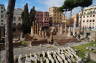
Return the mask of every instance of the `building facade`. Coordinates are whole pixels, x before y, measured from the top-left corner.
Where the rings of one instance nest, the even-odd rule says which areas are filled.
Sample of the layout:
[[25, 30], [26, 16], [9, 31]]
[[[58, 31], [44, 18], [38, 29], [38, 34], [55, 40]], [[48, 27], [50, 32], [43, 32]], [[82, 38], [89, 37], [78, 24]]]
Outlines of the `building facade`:
[[83, 11], [83, 15], [81, 11], [79, 14], [79, 24], [81, 25], [78, 25], [82, 28], [89, 29], [96, 29], [96, 6], [91, 6], [87, 8], [86, 7]]
[[63, 13], [63, 12], [60, 11], [58, 7], [52, 7], [50, 8], [49, 9], [49, 17], [51, 18], [52, 26], [54, 26], [56, 29], [56, 34], [60, 35], [61, 34], [62, 34], [66, 24], [66, 19]]
[[33, 37], [33, 34], [36, 34], [40, 36], [45, 36], [46, 35], [46, 31], [45, 33], [43, 29], [45, 27], [49, 27], [49, 22], [50, 18], [49, 17], [49, 13], [47, 12], [36, 11], [36, 13], [35, 20], [36, 18], [35, 22], [36, 22], [35, 26], [32, 26], [31, 30], [31, 34]]
[[74, 27], [78, 27], [79, 25], [79, 24], [78, 20], [79, 22], [78, 17], [79, 17], [77, 13], [76, 15], [73, 15], [71, 19], [72, 25]]
[[36, 14], [36, 18], [35, 16], [36, 20], [36, 21], [39, 25], [44, 26], [48, 26], [49, 24], [49, 13], [47, 12], [43, 12], [37, 11]]
[[0, 27], [4, 27], [5, 23], [5, 15], [6, 13], [5, 8], [3, 4], [0, 4]]
[[22, 20], [21, 15], [23, 11], [23, 9], [18, 8], [14, 10], [13, 21], [13, 26], [23, 25], [22, 24]]
[[53, 24], [58, 24], [62, 23], [62, 22], [63, 20], [63, 23], [65, 18], [63, 13], [59, 11], [59, 8], [57, 7], [52, 7], [50, 8], [49, 9], [49, 16], [51, 19]]
[[[23, 11], [22, 9], [18, 8], [14, 10], [14, 15], [13, 15], [13, 24], [12, 27], [14, 28], [12, 29], [14, 32], [13, 32], [14, 38], [16, 35], [20, 35], [20, 31], [21, 31], [22, 19], [21, 19], [21, 15]], [[1, 27], [1, 30], [0, 31], [1, 31], [1, 37], [4, 37], [5, 33], [4, 32], [5, 32], [5, 25], [6, 25], [6, 20], [7, 18], [6, 18], [6, 11], [5, 11], [4, 5], [0, 5], [0, 27]], [[17, 31], [18, 31], [18, 32]], [[18, 34], [17, 34], [18, 33]]]
[[[13, 21], [13, 26], [16, 26], [22, 24], [21, 13], [22, 15], [23, 9], [18, 8], [14, 10]], [[6, 17], [6, 11], [4, 5], [0, 5], [0, 25], [1, 27], [5, 25]]]

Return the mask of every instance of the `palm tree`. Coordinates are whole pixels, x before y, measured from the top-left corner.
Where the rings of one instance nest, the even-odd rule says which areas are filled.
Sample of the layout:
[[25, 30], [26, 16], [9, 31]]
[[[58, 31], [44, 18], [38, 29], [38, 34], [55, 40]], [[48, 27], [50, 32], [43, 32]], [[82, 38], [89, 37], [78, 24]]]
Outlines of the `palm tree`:
[[12, 41], [13, 38], [12, 29], [13, 15], [15, 5], [15, 1], [17, 0], [9, 0], [7, 10], [7, 14], [6, 15], [7, 19], [5, 27], [5, 44], [6, 54], [6, 58], [5, 63], [14, 63], [14, 59], [13, 50], [13, 42], [12, 44], [13, 40]]

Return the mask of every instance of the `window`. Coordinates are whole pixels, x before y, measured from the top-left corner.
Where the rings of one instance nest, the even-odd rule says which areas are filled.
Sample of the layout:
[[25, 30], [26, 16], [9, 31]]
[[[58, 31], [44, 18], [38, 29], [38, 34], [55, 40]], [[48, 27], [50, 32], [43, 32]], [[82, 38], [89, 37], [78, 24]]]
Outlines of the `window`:
[[90, 13], [92, 14], [92, 10]]
[[3, 9], [3, 7], [0, 8]]
[[19, 16], [18, 20], [21, 21], [21, 18]]
[[89, 16], [92, 17], [92, 15]]
[[3, 15], [1, 15], [1, 18], [3, 18]]
[[95, 11], [92, 12], [95, 13]]
[[16, 21], [16, 17], [13, 17], [13, 20]]
[[2, 13], [3, 13], [2, 9], [1, 12]]
[[85, 20], [82, 21], [85, 22]]
[[85, 16], [82, 17], [85, 18]]
[[3, 20], [0, 21], [3, 22]]
[[90, 21], [91, 23], [91, 20]]
[[95, 22], [95, 20], [92, 21]]
[[16, 26], [16, 23], [13, 23], [13, 26]]
[[88, 23], [88, 20], [87, 21]]
[[95, 17], [95, 15], [92, 16]]
[[0, 24], [3, 25], [3, 23]]

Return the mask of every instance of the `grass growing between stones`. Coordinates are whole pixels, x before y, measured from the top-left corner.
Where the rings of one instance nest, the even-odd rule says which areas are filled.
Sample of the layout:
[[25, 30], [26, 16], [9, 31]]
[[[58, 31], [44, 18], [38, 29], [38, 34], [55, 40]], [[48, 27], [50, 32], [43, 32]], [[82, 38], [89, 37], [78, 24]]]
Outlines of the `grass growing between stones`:
[[92, 61], [88, 61], [87, 63], [96, 63], [96, 62]]
[[27, 41], [21, 41], [20, 43], [21, 45], [25, 45], [25, 46], [29, 44], [31, 42]]
[[94, 48], [95, 46], [96, 48], [96, 42], [93, 42], [89, 43], [77, 46], [71, 47], [77, 51], [77, 55], [82, 58], [86, 57], [85, 56], [85, 53], [88, 52], [96, 52], [96, 50], [91, 50], [85, 48], [90, 47], [91, 47], [95, 44]]
[[[83, 60], [85, 58], [85, 54], [88, 52], [95, 52], [96, 54], [96, 50], [90, 50], [85, 48], [89, 47], [96, 47], [96, 43], [96, 42], [92, 42], [90, 43], [89, 43], [77, 46], [71, 47], [75, 50], [76, 50], [78, 56], [82, 58]], [[96, 62], [90, 60], [86, 63], [96, 63]], [[94, 46], [94, 45], [95, 45], [95, 46]]]

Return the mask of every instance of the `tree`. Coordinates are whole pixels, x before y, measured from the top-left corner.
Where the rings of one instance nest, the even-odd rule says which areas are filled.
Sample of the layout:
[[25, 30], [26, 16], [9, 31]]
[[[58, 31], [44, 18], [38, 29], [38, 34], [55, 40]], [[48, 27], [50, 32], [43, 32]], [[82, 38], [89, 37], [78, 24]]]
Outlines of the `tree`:
[[33, 7], [30, 11], [30, 21], [32, 27], [34, 22], [35, 24], [35, 19], [36, 11], [34, 5]]
[[25, 35], [29, 33], [29, 35], [31, 31], [30, 24], [31, 24], [29, 19], [29, 15], [28, 4], [26, 2], [26, 5], [24, 7], [24, 11], [22, 13], [22, 17], [21, 15], [22, 21], [22, 27], [23, 35]]
[[[30, 22], [33, 29], [33, 33], [37, 32], [36, 31], [36, 26], [35, 28], [36, 24], [36, 20], [35, 22], [36, 17], [35, 19], [36, 11], [34, 5], [33, 7], [30, 11]], [[31, 29], [31, 31], [32, 31], [32, 30]]]
[[71, 14], [70, 18], [72, 15], [72, 11], [74, 8], [78, 6], [76, 0], [65, 0], [63, 5], [60, 7], [60, 11], [62, 12], [71, 11], [70, 16]]
[[[68, 11], [70, 11], [70, 19], [72, 15], [72, 10], [79, 5], [75, 4], [78, 2], [73, 2], [76, 0], [65, 0], [63, 5], [59, 8], [61, 12], [65, 12], [66, 13]], [[66, 22], [65, 24], [65, 29], [66, 29]], [[66, 30], [65, 30], [65, 31], [66, 31]]]
[[1, 39], [1, 26], [0, 28], [0, 41]]
[[63, 13], [65, 9], [66, 10], [71, 11], [71, 17], [72, 15], [72, 9], [80, 6], [82, 8], [81, 11], [82, 9], [81, 14], [80, 27], [80, 31], [81, 29], [81, 24], [83, 12], [84, 7], [87, 7], [91, 5], [92, 4], [92, 0], [65, 0], [64, 3], [60, 8], [60, 9]]
[[10, 0], [8, 1], [7, 14], [6, 15], [7, 19], [5, 27], [5, 44], [6, 54], [6, 58], [5, 63], [14, 63], [14, 59], [13, 50], [13, 38], [12, 29], [13, 15], [15, 4], [15, 0]]

